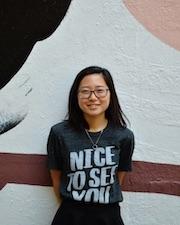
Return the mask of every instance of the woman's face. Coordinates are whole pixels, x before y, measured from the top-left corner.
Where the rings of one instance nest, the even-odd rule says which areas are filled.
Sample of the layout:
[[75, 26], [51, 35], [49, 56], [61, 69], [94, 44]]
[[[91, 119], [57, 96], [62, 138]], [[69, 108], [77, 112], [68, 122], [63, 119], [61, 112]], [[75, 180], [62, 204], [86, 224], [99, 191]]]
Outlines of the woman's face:
[[[96, 74], [91, 74], [86, 76], [81, 80], [78, 91], [78, 103], [81, 110], [82, 110], [85, 117], [87, 116], [94, 117], [105, 115], [105, 111], [106, 111], [109, 105], [110, 101], [110, 92], [102, 74], [98, 74], [94, 73]], [[96, 92], [91, 92], [94, 91]]]

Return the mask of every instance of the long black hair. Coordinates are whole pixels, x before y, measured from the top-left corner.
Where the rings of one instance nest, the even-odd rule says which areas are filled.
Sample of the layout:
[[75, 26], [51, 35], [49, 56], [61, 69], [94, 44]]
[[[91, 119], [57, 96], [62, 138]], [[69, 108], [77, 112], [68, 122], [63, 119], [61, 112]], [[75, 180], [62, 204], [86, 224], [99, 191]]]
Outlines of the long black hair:
[[81, 81], [85, 76], [92, 74], [102, 74], [103, 77], [109, 89], [110, 93], [110, 103], [108, 108], [105, 112], [105, 116], [114, 126], [127, 127], [127, 125], [126, 121], [128, 121], [129, 122], [127, 118], [123, 112], [119, 103], [114, 84], [112, 77], [110, 73], [107, 69], [96, 66], [91, 66], [86, 68], [85, 68], [78, 73], [74, 81], [70, 90], [68, 106], [68, 112], [67, 116], [66, 116], [69, 122], [74, 128], [78, 129], [82, 126], [88, 129], [89, 127], [86, 121], [83, 116], [83, 113], [79, 106], [78, 101], [78, 96], [77, 98], [78, 93], [78, 89]]

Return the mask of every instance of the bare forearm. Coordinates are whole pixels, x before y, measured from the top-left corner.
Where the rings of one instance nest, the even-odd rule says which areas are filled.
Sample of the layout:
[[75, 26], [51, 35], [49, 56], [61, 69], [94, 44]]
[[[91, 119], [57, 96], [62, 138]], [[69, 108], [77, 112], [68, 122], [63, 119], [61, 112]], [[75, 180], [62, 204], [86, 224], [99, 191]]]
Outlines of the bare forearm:
[[61, 172], [57, 170], [51, 170], [50, 172], [53, 186], [54, 192], [56, 196], [59, 203], [61, 203], [62, 199], [60, 193], [61, 177]]
[[59, 185], [55, 184], [57, 185], [53, 185], [53, 189], [56, 197], [59, 203], [61, 203], [62, 199], [60, 193], [60, 182]]
[[126, 173], [127, 172], [121, 171], [119, 171], [117, 175], [118, 175], [119, 184], [122, 185], [124, 181]]

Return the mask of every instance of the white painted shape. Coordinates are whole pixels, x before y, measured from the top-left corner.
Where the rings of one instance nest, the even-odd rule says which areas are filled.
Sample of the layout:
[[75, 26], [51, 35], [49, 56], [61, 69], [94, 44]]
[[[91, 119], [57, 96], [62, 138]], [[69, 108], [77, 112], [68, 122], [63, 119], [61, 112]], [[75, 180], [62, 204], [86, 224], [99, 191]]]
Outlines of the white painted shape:
[[[179, 90], [180, 68], [178, 63], [180, 59], [180, 53], [163, 43], [147, 31], [136, 21], [125, 7], [121, 1], [86, 1], [78, 0], [73, 1], [67, 15], [61, 24], [51, 37], [36, 44], [26, 62], [14, 79], [18, 79], [21, 74], [28, 74], [31, 78], [30, 82], [33, 90], [28, 97], [28, 102], [30, 106], [30, 110], [26, 119], [14, 129], [2, 135], [0, 141], [1, 148], [6, 152], [35, 153], [46, 154], [46, 142], [48, 133], [51, 125], [63, 119], [66, 113], [68, 92], [76, 73], [85, 66], [93, 64], [101, 65], [107, 67], [113, 74], [118, 93], [123, 106], [124, 110], [132, 122], [132, 128], [137, 136], [137, 142], [144, 143], [149, 146], [153, 146], [160, 151], [157, 158], [150, 154], [148, 156], [141, 155], [141, 160], [145, 160], [172, 163], [178, 163], [169, 150], [170, 146], [175, 154], [178, 152], [179, 146], [178, 140], [179, 128], [180, 103], [178, 102], [180, 93]], [[147, 48], [146, 42], [151, 43], [151, 48]], [[158, 59], [154, 60], [154, 55], [158, 55]], [[164, 151], [168, 154], [164, 158]], [[133, 157], [139, 154], [139, 150]], [[152, 130], [156, 131], [153, 136]]]
[[180, 212], [180, 197], [168, 195], [151, 193], [144, 193], [136, 192], [138, 193], [127, 192], [123, 192], [124, 200], [123, 204], [122, 202], [121, 204], [121, 208], [122, 216], [126, 225], [132, 225], [130, 224], [141, 225], [179, 225], [180, 217], [179, 210]]
[[[158, 157], [154, 157], [153, 154], [141, 155], [141, 151], [137, 149], [134, 157], [143, 160], [172, 163], [177, 163], [177, 160], [171, 155], [178, 153], [179, 146], [178, 139], [180, 130], [179, 126], [180, 104], [179, 102], [180, 68], [178, 63], [180, 59], [180, 53], [163, 43], [147, 31], [136, 21], [125, 7], [121, 1], [86, 1], [78, 0], [73, 2], [65, 18], [62, 23], [50, 38], [37, 43], [23, 67], [12, 81], [13, 83], [22, 74], [26, 74], [31, 77], [30, 81], [33, 91], [29, 94], [27, 99], [30, 106], [30, 110], [28, 115], [24, 121], [15, 128], [6, 133], [1, 136], [0, 143], [1, 149], [6, 152], [13, 152], [46, 154], [46, 142], [48, 133], [51, 125], [63, 119], [66, 113], [68, 92], [76, 73], [85, 66], [93, 64], [101, 65], [106, 67], [112, 72], [120, 99], [124, 110], [132, 122], [132, 128], [135, 132], [137, 139], [137, 146], [143, 143], [150, 148], [159, 149]], [[151, 49], [146, 46], [147, 40], [151, 45]], [[158, 55], [159, 58], [154, 61], [154, 55]], [[169, 151], [170, 146], [174, 151]], [[164, 150], [167, 154], [164, 158]], [[153, 136], [153, 130], [157, 130], [156, 131]]]
[[54, 216], [58, 206], [53, 193], [52, 188], [48, 187], [32, 186], [28, 185], [24, 185], [8, 184], [0, 192], [0, 207], [1, 211], [0, 216], [0, 221], [3, 221], [3, 225], [50, 225], [51, 221]]
[[[58, 207], [53, 194], [52, 188], [48, 187], [43, 187], [27, 185], [7, 184], [5, 188], [1, 190], [0, 195], [0, 206], [1, 212], [0, 217], [0, 221], [3, 221], [3, 225], [25, 225], [49, 225], [52, 220], [55, 213]], [[141, 193], [123, 192], [124, 199], [123, 203], [120, 203], [122, 216], [126, 225], [136, 224], [134, 225], [157, 225], [161, 224], [166, 225], [179, 225], [180, 217], [179, 211], [180, 209], [180, 198], [176, 196], [166, 195], [162, 194], [146, 193]]]

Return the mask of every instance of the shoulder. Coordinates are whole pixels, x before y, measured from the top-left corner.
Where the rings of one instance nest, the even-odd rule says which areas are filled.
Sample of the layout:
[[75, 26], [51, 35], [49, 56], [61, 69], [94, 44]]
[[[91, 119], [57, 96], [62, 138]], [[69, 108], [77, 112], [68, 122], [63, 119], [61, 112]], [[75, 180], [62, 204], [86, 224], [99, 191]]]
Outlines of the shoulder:
[[127, 148], [132, 150], [133, 151], [135, 143], [134, 134], [132, 130], [128, 128], [123, 128], [122, 133], [122, 137], [121, 135], [120, 141], [123, 147], [124, 146], [127, 150]]
[[133, 138], [134, 136], [134, 135], [133, 131], [129, 128], [125, 127], [121, 127], [113, 126], [113, 124], [110, 124], [110, 131], [113, 132], [113, 133], [119, 135], [117, 136], [128, 137]]
[[56, 136], [60, 138], [66, 138], [70, 137], [70, 139], [73, 135], [73, 137], [79, 134], [78, 131], [75, 130], [71, 125], [68, 120], [63, 120], [65, 121], [56, 124], [51, 127], [51, 132]]
[[68, 121], [66, 120], [61, 122], [60, 122], [56, 124], [51, 127], [51, 132], [52, 132], [57, 135], [62, 134], [67, 130], [72, 128], [70, 127], [72, 126], [70, 126]]
[[121, 140], [126, 140], [128, 139], [133, 140], [134, 138], [134, 134], [132, 130], [126, 127], [112, 127], [111, 125], [111, 132], [113, 132], [115, 134], [116, 138], [120, 139]]
[[134, 134], [132, 130], [126, 127], [127, 128], [122, 128], [122, 132], [126, 138], [130, 138], [130, 139], [134, 138]]

